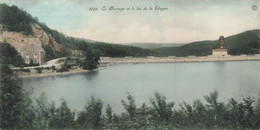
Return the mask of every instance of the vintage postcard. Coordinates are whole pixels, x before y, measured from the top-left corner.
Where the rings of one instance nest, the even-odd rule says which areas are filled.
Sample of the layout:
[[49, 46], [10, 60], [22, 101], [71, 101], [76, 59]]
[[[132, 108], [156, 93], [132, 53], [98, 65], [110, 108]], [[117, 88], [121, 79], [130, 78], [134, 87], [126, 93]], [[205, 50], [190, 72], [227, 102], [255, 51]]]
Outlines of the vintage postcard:
[[0, 115], [0, 129], [260, 129], [260, 0], [254, 0], [0, 0]]

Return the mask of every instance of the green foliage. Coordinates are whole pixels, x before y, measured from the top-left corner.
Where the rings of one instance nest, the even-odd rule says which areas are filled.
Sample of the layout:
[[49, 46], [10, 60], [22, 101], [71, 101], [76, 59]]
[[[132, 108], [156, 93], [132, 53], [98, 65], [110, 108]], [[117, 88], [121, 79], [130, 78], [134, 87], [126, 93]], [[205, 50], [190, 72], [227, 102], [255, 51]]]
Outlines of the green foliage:
[[128, 101], [128, 105], [124, 100], [121, 100], [121, 102], [124, 107], [128, 113], [131, 117], [135, 116], [136, 110], [135, 100], [133, 96], [128, 93], [127, 97]]
[[88, 129], [95, 129], [102, 128], [103, 124], [102, 125], [102, 120], [101, 116], [102, 112], [103, 102], [99, 99], [95, 99], [93, 96], [90, 101], [89, 101], [87, 106], [85, 107], [85, 111], [81, 112], [79, 115], [78, 120], [77, 120], [81, 128]]
[[0, 24], [3, 24], [3, 27], [9, 31], [11, 31], [22, 32], [27, 35], [32, 35], [33, 33], [33, 31], [30, 25], [32, 23], [34, 23], [34, 21], [30, 14], [27, 13], [27, 12], [20, 9], [16, 6], [12, 5], [14, 6], [9, 7], [8, 5], [4, 4], [0, 4]]
[[198, 100], [194, 101], [192, 106], [184, 101], [180, 106], [181, 109], [172, 110], [173, 106], [172, 102], [166, 102], [166, 98], [158, 93], [155, 93], [155, 97], [151, 99], [151, 108], [144, 103], [141, 107], [137, 107], [133, 96], [128, 93], [127, 98], [128, 102], [122, 101], [122, 105], [127, 110], [119, 115], [113, 114], [111, 106], [107, 104], [106, 113], [106, 117], [102, 116], [102, 112], [103, 102], [99, 99], [92, 97], [83, 111], [76, 115], [68, 108], [66, 101], [62, 100], [61, 105], [56, 108], [54, 103], [48, 104], [46, 95], [44, 94], [40, 97], [36, 99], [36, 105], [32, 106], [31, 101], [25, 93], [22, 93], [21, 87], [18, 85], [20, 81], [11, 77], [4, 73], [4, 77], [0, 79], [1, 81], [1, 110], [0, 108], [1, 116], [1, 128], [22, 128], [45, 129], [259, 129], [259, 107], [260, 101], [259, 99], [255, 107], [253, 107], [254, 99], [248, 97], [243, 99], [240, 103], [232, 99], [228, 103], [218, 102], [218, 93], [215, 91], [204, 97], [207, 103], [204, 104]]
[[0, 120], [0, 127], [6, 129], [13, 129], [32, 128], [32, 124], [35, 116], [33, 112], [33, 108], [31, 105], [31, 99], [28, 98], [28, 94], [23, 92], [21, 86], [21, 81], [15, 77], [11, 75], [4, 73], [1, 72], [0, 85], [1, 94], [0, 95], [0, 115], [1, 119]]
[[251, 128], [255, 128], [259, 127], [256, 122], [256, 117], [257, 117], [254, 113], [252, 104], [254, 100], [250, 98], [244, 98], [243, 102], [239, 103], [233, 99], [232, 98], [228, 104], [224, 104], [223, 102], [219, 102], [217, 101], [218, 95], [219, 94], [215, 91], [209, 95], [204, 97], [207, 102], [207, 104], [203, 104], [199, 101], [194, 101], [193, 106], [190, 105], [184, 102], [181, 106], [182, 110], [175, 110], [173, 116], [174, 114], [175, 119], [173, 119], [173, 123], [176, 124], [177, 128], [198, 128], [210, 129], [214, 128], [229, 129], [238, 129]]
[[23, 67], [24, 66], [24, 62], [20, 55], [19, 54], [14, 47], [13, 47], [8, 43], [0, 43], [0, 63], [3, 64], [11, 64], [15, 66]]
[[4, 64], [0, 64], [0, 74], [1, 72], [0, 78], [2, 76], [9, 75], [13, 74], [13, 71], [8, 65]]
[[52, 71], [55, 71], [56, 69], [57, 68], [53, 65], [54, 66], [51, 66]]
[[121, 45], [115, 44], [111, 44], [99, 42], [95, 42], [95, 43], [89, 45], [91, 45], [93, 49], [99, 49], [101, 53], [101, 56], [116, 57], [122, 57], [129, 56], [138, 57], [142, 57], [156, 54], [152, 51], [147, 49], [143, 49], [136, 47]]
[[174, 103], [173, 102], [167, 103], [166, 104], [166, 99], [165, 97], [160, 95], [159, 93], [155, 93], [155, 99], [152, 98], [150, 101], [153, 107], [155, 120], [157, 120], [162, 123], [167, 123], [170, 119], [172, 117], [172, 113], [173, 113], [172, 109], [174, 105]]
[[44, 92], [40, 97], [36, 99], [36, 104], [37, 102], [36, 108], [35, 106], [36, 119], [34, 123], [34, 127], [38, 129], [42, 129], [46, 128], [51, 129], [59, 129], [64, 128], [68, 129], [75, 128], [76, 126], [74, 119], [75, 115], [75, 113], [71, 112], [71, 111], [68, 107], [66, 101], [62, 100], [61, 105], [57, 108], [56, 109], [54, 103], [50, 104], [48, 104], [46, 96]]
[[75, 114], [72, 112], [71, 111], [68, 107], [66, 101], [63, 100], [60, 106], [56, 109], [55, 110], [53, 116], [51, 120], [50, 127], [56, 129], [67, 128], [65, 129], [73, 128], [75, 124], [74, 123], [74, 118]]
[[70, 52], [71, 49], [65, 46], [62, 46], [59, 54], [59, 57], [64, 57], [72, 55], [71, 54], [71, 50]]
[[[249, 30], [251, 31], [242, 32], [242, 33], [225, 38], [225, 43], [224, 47], [228, 49], [228, 53], [231, 55], [250, 54], [256, 54], [260, 53], [259, 33], [259, 30]], [[212, 50], [216, 45], [216, 44], [220, 41], [217, 40], [213, 41], [203, 41], [193, 42], [180, 47], [169, 47], [154, 49], [155, 52], [157, 52], [156, 56], [180, 56], [180, 57], [192, 55], [199, 56], [205, 56], [210, 55], [212, 54]]]
[[45, 51], [45, 58], [44, 56], [45, 60], [46, 61], [50, 60], [56, 58], [57, 58], [57, 57], [53, 49], [51, 49], [51, 47], [47, 45], [45, 46], [43, 46], [43, 48]]
[[255, 119], [256, 123], [255, 126], [258, 126], [259, 129], [260, 125], [260, 94], [259, 92], [259, 96], [255, 109], [256, 121]]
[[54, 104], [49, 105], [47, 101], [47, 97], [44, 92], [43, 94], [42, 92], [42, 95], [36, 99], [36, 104], [34, 112], [35, 112], [36, 116], [35, 123], [34, 122], [34, 127], [40, 129], [46, 128], [50, 128], [51, 126], [50, 127], [51, 122], [54, 117], [55, 108]]
[[21, 69], [15, 71], [29, 72], [30, 72], [30, 69], [26, 68], [28, 69]]
[[206, 96], [205, 95], [206, 104], [203, 104], [201, 101], [197, 100], [193, 102], [193, 105], [183, 102], [180, 106], [181, 109], [172, 111], [173, 106], [172, 102], [167, 103], [165, 97], [155, 92], [155, 98], [151, 99], [151, 103], [152, 107], [149, 107], [144, 104], [139, 108], [136, 107], [134, 101], [134, 97], [128, 94], [128, 104], [124, 101], [123, 105], [127, 111], [127, 113], [121, 113], [121, 115], [114, 115], [112, 122], [105, 124], [105, 128], [130, 129], [128, 128], [143, 129], [201, 129], [242, 129], [251, 128], [249, 129], [259, 128], [259, 116], [257, 116], [257, 110], [259, 113], [259, 109], [257, 106], [254, 110], [252, 103], [255, 101], [251, 98], [244, 98], [243, 102], [239, 103], [232, 98], [228, 104], [222, 102], [218, 102], [218, 93], [215, 91]]
[[112, 109], [110, 105], [107, 105], [106, 110], [106, 115], [108, 122], [111, 122], [112, 120]]
[[42, 73], [42, 69], [44, 68], [36, 68], [34, 69], [38, 72], [36, 73]]
[[98, 50], [90, 50], [90, 49], [86, 52], [85, 53], [85, 59], [82, 61], [80, 66], [84, 69], [91, 70], [96, 69], [98, 67], [99, 63], [98, 61], [100, 60], [100, 51]]
[[67, 61], [61, 66], [61, 68], [56, 71], [58, 72], [62, 72], [69, 71], [70, 68], [71, 70], [71, 65], [69, 65]]

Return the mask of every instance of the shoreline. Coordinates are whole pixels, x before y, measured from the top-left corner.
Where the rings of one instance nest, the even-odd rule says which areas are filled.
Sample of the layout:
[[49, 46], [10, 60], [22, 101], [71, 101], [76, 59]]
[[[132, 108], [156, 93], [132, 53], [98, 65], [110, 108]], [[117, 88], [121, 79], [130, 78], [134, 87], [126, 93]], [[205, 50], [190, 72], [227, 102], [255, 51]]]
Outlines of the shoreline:
[[52, 76], [56, 76], [67, 75], [72, 74], [83, 73], [93, 71], [98, 71], [106, 68], [104, 67], [99, 67], [96, 69], [91, 70], [87, 70], [76, 68], [78, 69], [72, 69], [68, 71], [64, 72], [54, 72], [48, 71], [40, 73], [29, 74], [27, 73], [27, 75], [25, 75], [23, 74], [27, 72], [24, 72], [23, 72], [19, 74], [20, 73], [15, 73], [19, 76], [18, 77], [23, 79], [30, 78], [46, 77]]
[[100, 62], [98, 63], [105, 64], [113, 63], [116, 64], [126, 64], [131, 63], [135, 64], [142, 63], [179, 63], [198, 62], [209, 62], [228, 61], [251, 61], [260, 60], [260, 54], [256, 54], [258, 55], [249, 55], [233, 56], [215, 57], [209, 56], [205, 56], [197, 57], [193, 56], [185, 57], [149, 57], [135, 58], [129, 57], [131, 58], [122, 57], [124, 58], [113, 58], [105, 57], [101, 58]]
[[[99, 64], [127, 64], [156, 63], [180, 63], [199, 62], [210, 62], [229, 61], [255, 61], [260, 60], [260, 54], [256, 54], [258, 55], [249, 55], [233, 56], [217, 57], [207, 56], [197, 57], [193, 56], [185, 57], [152, 57], [154, 56], [148, 57], [141, 57], [135, 58], [129, 57], [115, 58], [105, 57], [101, 57]], [[70, 69], [69, 71], [65, 72], [54, 72], [51, 70], [43, 70], [42, 73], [37, 73], [36, 70], [32, 69], [31, 68], [31, 72], [16, 72], [17, 76], [21, 78], [30, 78], [45, 77], [52, 76], [65, 75], [81, 73], [93, 71], [97, 71], [102, 70], [106, 68], [106, 66], [100, 66], [96, 69], [92, 70], [85, 70], [77, 67], [77, 68]]]

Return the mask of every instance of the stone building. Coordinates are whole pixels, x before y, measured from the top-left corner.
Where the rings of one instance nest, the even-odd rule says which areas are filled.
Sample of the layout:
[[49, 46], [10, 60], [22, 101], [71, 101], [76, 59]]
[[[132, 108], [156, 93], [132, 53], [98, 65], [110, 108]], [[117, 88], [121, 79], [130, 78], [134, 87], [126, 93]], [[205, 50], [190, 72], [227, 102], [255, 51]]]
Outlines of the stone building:
[[43, 49], [40, 44], [35, 43], [31, 43], [29, 44], [22, 44], [19, 49], [18, 47], [18, 52], [20, 53], [26, 64], [29, 64], [31, 62], [35, 64], [37, 64], [42, 65], [44, 62], [44, 57], [45, 53]]
[[225, 40], [224, 36], [220, 36], [219, 38], [219, 42], [213, 50], [212, 52], [212, 56], [215, 57], [219, 57], [228, 56], [228, 49], [225, 49], [224, 46]]

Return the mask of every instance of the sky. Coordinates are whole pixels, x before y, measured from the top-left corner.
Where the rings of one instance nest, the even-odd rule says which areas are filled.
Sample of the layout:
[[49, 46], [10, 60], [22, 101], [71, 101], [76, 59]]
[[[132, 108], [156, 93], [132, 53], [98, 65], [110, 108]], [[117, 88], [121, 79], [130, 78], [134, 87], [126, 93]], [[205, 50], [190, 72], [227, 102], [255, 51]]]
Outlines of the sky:
[[[39, 21], [44, 23], [51, 28], [70, 36], [98, 41], [102, 41], [112, 43], [130, 43], [141, 42], [164, 43], [187, 43], [195, 41], [208, 40], [217, 40], [221, 34], [225, 37], [253, 29], [260, 29], [260, 0], [0, 0], [0, 3], [6, 3], [9, 5], [15, 5], [31, 14], [33, 17], [37, 17]], [[166, 10], [155, 10], [156, 6]], [[89, 10], [92, 8], [97, 8], [97, 11]], [[251, 9], [255, 5], [258, 9]], [[137, 10], [138, 6], [141, 10]], [[147, 10], [143, 10], [146, 6]]]

